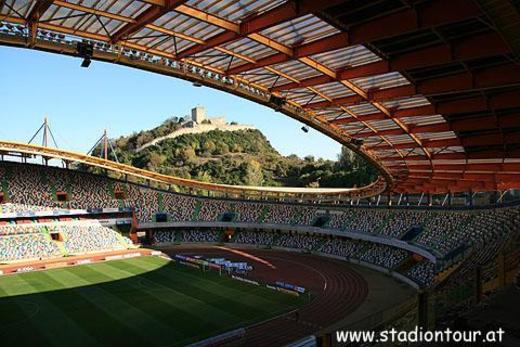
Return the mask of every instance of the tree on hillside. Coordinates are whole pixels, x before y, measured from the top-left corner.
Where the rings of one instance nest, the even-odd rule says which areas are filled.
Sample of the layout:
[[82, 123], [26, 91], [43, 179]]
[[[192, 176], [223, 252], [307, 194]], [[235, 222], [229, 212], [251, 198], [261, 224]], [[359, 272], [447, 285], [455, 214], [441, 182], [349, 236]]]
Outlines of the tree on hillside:
[[158, 168], [166, 161], [166, 157], [165, 156], [155, 152], [153, 152], [148, 155], [148, 163], [147, 165], [148, 169], [152, 170], [156, 168]]
[[246, 163], [245, 170], [245, 176], [244, 183], [248, 185], [257, 186], [261, 186], [263, 183], [263, 173], [262, 168], [259, 162], [253, 159]]
[[338, 155], [338, 159], [337, 163], [339, 168], [347, 170], [352, 170], [353, 168], [354, 163], [356, 154], [351, 150], [348, 148], [344, 146], [342, 146], [340, 154]]
[[194, 161], [196, 158], [196, 154], [193, 148], [191, 147], [187, 147], [183, 149], [182, 149], [180, 153], [181, 154], [181, 158], [185, 163], [189, 163]]
[[243, 151], [242, 145], [241, 147], [239, 144], [235, 143], [233, 143], [230, 148], [231, 152], [235, 153], [239, 153]]
[[342, 147], [341, 153], [338, 157], [337, 165], [340, 170], [350, 173], [350, 177], [349, 181], [356, 185], [363, 185], [368, 183], [374, 180], [377, 176], [377, 170], [366, 160], [346, 147]]
[[216, 150], [215, 148], [214, 154], [219, 155], [223, 155], [228, 154], [230, 150], [228, 145], [224, 142], [218, 142], [216, 145]]
[[203, 142], [202, 150], [203, 150], [202, 154], [205, 156], [209, 156], [215, 152], [216, 146], [214, 142], [210, 140]]

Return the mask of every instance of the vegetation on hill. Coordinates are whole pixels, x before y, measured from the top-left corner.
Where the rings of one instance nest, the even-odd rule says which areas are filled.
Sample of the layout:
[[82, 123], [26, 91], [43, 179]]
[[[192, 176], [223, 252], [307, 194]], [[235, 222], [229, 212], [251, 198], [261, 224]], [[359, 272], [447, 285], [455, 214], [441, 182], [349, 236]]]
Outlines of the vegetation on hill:
[[[225, 131], [215, 130], [198, 134], [185, 134], [172, 139], [166, 139], [140, 151], [136, 149], [158, 137], [164, 136], [179, 128], [179, 119], [171, 118], [158, 127], [113, 140], [116, 154], [120, 162], [160, 173], [209, 182], [239, 185], [331, 187], [346, 187], [363, 185], [373, 181], [377, 174], [375, 170], [361, 158], [344, 147], [337, 161], [319, 159], [309, 156], [302, 159], [295, 155], [283, 156], [274, 149], [264, 135], [258, 130]], [[93, 153], [98, 155], [101, 149], [99, 146]]]

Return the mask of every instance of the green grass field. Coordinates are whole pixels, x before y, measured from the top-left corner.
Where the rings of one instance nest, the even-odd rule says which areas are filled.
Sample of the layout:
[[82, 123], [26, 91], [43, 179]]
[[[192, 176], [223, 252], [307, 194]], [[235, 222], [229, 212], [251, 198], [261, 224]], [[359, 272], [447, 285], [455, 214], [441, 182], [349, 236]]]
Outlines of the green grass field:
[[264, 320], [304, 304], [305, 298], [297, 298], [261, 287], [239, 282], [212, 272], [205, 272], [172, 263], [157, 257], [142, 257], [131, 259], [4, 276], [0, 276], [0, 346], [116, 346], [180, 346], [242, 326]]

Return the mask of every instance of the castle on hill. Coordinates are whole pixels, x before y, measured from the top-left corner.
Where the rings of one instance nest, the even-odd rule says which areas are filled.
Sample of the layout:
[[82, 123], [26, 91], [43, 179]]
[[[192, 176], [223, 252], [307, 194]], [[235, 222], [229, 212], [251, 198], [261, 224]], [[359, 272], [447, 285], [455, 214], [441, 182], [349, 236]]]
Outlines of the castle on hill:
[[197, 134], [215, 130], [226, 131], [232, 131], [256, 129], [253, 125], [248, 125], [238, 124], [234, 122], [227, 123], [225, 116], [213, 117], [207, 117], [206, 110], [203, 106], [197, 106], [191, 109], [191, 119], [186, 119], [180, 123], [180, 128], [167, 135], [157, 138], [143, 145], [135, 151], [138, 152], [150, 146], [155, 145], [166, 139], [172, 139], [185, 134]]
[[203, 124], [211, 124], [215, 126], [223, 126], [227, 125], [226, 120], [227, 119], [223, 116], [210, 118], [206, 116], [206, 111], [205, 107], [201, 106], [197, 106], [191, 109], [191, 119], [186, 121], [181, 125], [184, 127], [191, 127], [193, 128]]

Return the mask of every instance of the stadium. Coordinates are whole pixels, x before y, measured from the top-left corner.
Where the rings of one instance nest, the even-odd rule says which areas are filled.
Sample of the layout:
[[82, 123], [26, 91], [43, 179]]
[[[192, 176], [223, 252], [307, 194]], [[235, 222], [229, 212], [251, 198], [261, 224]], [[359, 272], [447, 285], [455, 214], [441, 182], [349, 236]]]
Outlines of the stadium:
[[[338, 332], [374, 331], [457, 331], [450, 339], [380, 340], [391, 345], [458, 343], [515, 346], [520, 344], [520, 230], [520, 4], [512, 0], [380, 0], [376, 1], [338, 0], [319, 1], [305, 0], [116, 0], [94, 1], [70, 0], [0, 0], [0, 45], [29, 54], [38, 51], [79, 61], [83, 68], [99, 63], [180, 79], [261, 105], [304, 124], [303, 131], [315, 130], [357, 154], [378, 173], [370, 183], [345, 187], [304, 187], [236, 185], [175, 176], [119, 162], [106, 134], [96, 142], [97, 155], [57, 147], [47, 119], [28, 143], [0, 139], [0, 344], [7, 346], [100, 346], [377, 346], [378, 340], [338, 340]], [[488, 340], [464, 340], [465, 332], [481, 332]], [[8, 115], [0, 111], [3, 133], [9, 131]], [[491, 332], [506, 331], [498, 340]], [[41, 134], [42, 144], [32, 143]]]

